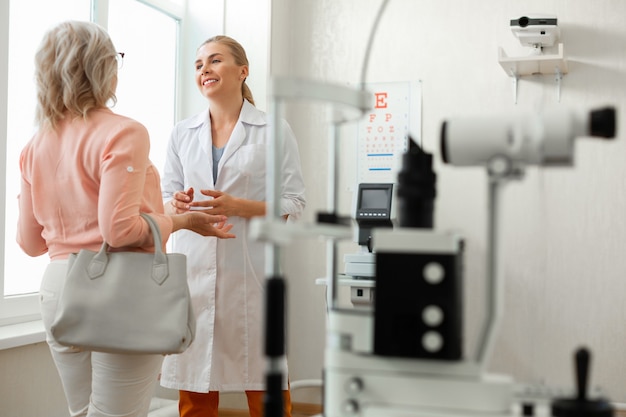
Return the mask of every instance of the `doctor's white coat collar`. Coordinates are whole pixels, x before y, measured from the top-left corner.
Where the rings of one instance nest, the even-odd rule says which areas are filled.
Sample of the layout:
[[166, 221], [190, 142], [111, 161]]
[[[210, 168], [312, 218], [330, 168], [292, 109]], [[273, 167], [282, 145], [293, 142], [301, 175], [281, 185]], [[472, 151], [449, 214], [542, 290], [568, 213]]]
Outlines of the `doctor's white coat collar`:
[[[223, 164], [245, 140], [246, 130], [243, 125], [250, 125], [262, 127], [267, 125], [266, 114], [244, 99], [239, 118], [227, 143], [220, 164]], [[212, 143], [209, 114], [210, 105], [206, 110], [191, 117], [185, 125], [189, 130], [199, 129], [197, 137], [204, 152], [208, 155], [212, 155]]]
[[[258, 109], [244, 98], [238, 122], [241, 122], [252, 125], [262, 126], [267, 124], [267, 119], [265, 113]], [[210, 105], [206, 110], [197, 114], [190, 119], [187, 127], [191, 129], [197, 128], [204, 124], [210, 124], [209, 113]]]

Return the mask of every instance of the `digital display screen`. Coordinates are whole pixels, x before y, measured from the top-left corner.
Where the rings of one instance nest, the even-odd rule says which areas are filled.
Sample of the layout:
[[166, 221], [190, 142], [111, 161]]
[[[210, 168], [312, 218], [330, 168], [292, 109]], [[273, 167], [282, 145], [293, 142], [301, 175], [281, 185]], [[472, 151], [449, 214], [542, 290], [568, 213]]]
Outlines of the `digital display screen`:
[[373, 188], [369, 189], [361, 189], [360, 209], [387, 209], [389, 205], [390, 193], [390, 189], [376, 189]]
[[355, 217], [359, 225], [358, 236], [358, 241], [359, 245], [369, 245], [371, 241], [372, 228], [376, 227], [392, 227], [391, 215], [391, 211], [393, 192], [393, 184], [373, 183], [361, 183], [359, 186], [358, 198]]

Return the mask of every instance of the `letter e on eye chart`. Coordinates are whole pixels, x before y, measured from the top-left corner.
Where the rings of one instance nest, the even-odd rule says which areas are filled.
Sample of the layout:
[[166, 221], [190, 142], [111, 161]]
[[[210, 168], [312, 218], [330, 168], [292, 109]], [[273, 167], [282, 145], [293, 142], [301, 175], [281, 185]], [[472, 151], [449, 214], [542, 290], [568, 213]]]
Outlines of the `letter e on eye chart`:
[[411, 125], [415, 126], [411, 131], [419, 131], [421, 109], [419, 109], [420, 98], [419, 83], [403, 82], [392, 82], [388, 83], [372, 83], [365, 86], [366, 90], [372, 93], [372, 108], [359, 120], [357, 141], [358, 151], [358, 183], [395, 183], [400, 166], [402, 157], [408, 146], [409, 129]]

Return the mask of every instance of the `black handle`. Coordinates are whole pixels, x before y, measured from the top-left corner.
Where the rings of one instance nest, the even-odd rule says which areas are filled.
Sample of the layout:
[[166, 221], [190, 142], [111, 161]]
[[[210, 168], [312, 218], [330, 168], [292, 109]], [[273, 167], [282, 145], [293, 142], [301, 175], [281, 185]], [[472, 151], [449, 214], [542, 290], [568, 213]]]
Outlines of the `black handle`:
[[273, 358], [277, 358], [285, 354], [285, 281], [279, 277], [272, 277], [267, 280], [266, 285], [266, 303], [265, 330], [266, 334], [265, 341], [265, 352], [268, 357]]
[[590, 359], [590, 355], [589, 351], [585, 348], [581, 348], [576, 351], [575, 360], [577, 384], [577, 399], [582, 400], [586, 399], [588, 381], [589, 365]]

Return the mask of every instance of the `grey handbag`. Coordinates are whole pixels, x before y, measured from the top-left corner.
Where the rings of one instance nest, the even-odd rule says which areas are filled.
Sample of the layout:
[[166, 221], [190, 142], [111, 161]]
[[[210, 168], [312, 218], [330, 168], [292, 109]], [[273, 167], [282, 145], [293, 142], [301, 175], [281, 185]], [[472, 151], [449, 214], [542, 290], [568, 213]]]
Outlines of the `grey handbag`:
[[195, 317], [192, 309], [186, 271], [186, 255], [163, 252], [160, 229], [151, 217], [142, 213], [142, 217], [148, 222], [154, 238], [155, 253], [125, 252], [108, 252], [108, 243], [104, 242], [99, 252], [83, 250], [69, 256], [66, 280], [59, 301], [55, 318], [51, 327], [52, 336], [58, 343], [87, 350], [120, 353], [169, 354], [182, 353], [193, 341], [195, 334]]

